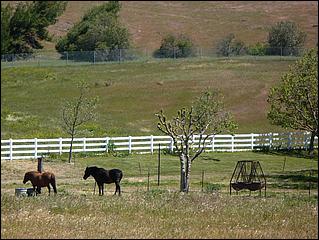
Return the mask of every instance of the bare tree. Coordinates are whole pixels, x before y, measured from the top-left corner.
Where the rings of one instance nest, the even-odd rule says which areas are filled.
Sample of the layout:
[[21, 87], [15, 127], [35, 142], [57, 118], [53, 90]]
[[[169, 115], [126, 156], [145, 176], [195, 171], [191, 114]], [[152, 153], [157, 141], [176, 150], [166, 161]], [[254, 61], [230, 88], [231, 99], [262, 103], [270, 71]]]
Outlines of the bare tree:
[[[180, 192], [189, 192], [190, 176], [192, 163], [204, 150], [211, 137], [222, 132], [231, 132], [236, 128], [236, 124], [233, 121], [231, 115], [223, 110], [223, 106], [222, 97], [220, 93], [216, 91], [206, 91], [198, 98], [189, 109], [183, 108], [178, 111], [177, 117], [175, 117], [171, 120], [168, 121], [162, 110], [155, 115], [159, 118], [159, 122], [157, 126], [160, 131], [172, 137], [175, 148], [175, 150], [179, 156], [180, 162]], [[195, 144], [194, 140], [195, 134], [198, 139], [198, 143]]]
[[62, 126], [63, 130], [71, 136], [71, 140], [69, 154], [69, 163], [71, 163], [72, 155], [72, 151], [73, 141], [74, 137], [77, 133], [78, 128], [85, 123], [93, 120], [97, 117], [95, 112], [97, 104], [98, 98], [89, 98], [85, 96], [88, 94], [89, 87], [84, 81], [80, 81], [77, 86], [80, 91], [79, 96], [74, 98], [75, 99], [67, 100], [63, 103], [62, 110]]

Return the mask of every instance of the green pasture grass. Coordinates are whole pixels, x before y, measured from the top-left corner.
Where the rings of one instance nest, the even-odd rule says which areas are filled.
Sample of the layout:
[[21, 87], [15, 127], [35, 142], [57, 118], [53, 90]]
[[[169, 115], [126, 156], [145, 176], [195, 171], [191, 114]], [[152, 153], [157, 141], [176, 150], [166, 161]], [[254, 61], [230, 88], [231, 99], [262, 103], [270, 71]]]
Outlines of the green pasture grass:
[[[302, 157], [296, 155], [255, 152], [227, 153], [217, 153], [205, 153], [195, 160], [192, 167], [190, 191], [187, 195], [179, 192], [179, 160], [177, 156], [161, 154], [160, 177], [160, 185], [157, 181], [158, 154], [134, 154], [115, 157], [111, 155], [99, 156], [91, 156], [75, 155], [75, 161], [71, 164], [67, 163], [67, 156], [43, 159], [44, 171], [51, 171], [56, 174], [58, 194], [49, 196], [46, 188], [42, 188], [42, 194], [36, 197], [15, 197], [14, 189], [22, 186], [30, 187], [29, 183], [22, 185], [24, 172], [36, 169], [37, 161], [27, 160], [1, 161], [1, 238], [43, 238], [45, 233], [46, 238], [128, 238], [295, 238], [316, 238], [318, 234], [318, 160]], [[245, 190], [229, 195], [229, 180], [238, 160], [256, 160], [260, 162], [267, 179], [267, 194], [255, 192], [250, 193]], [[85, 181], [83, 177], [85, 168], [93, 165], [106, 168], [119, 168], [123, 170], [124, 176], [121, 183], [122, 193], [121, 197], [113, 195], [115, 188], [114, 184], [105, 185], [105, 196], [98, 196], [98, 187], [93, 195], [94, 181], [91, 176]], [[201, 181], [203, 169], [205, 171], [203, 189]], [[285, 157], [285, 170], [282, 165]], [[308, 183], [312, 184], [309, 192]], [[41, 234], [34, 234], [40, 229]], [[151, 176], [148, 180], [148, 170]]]
[[223, 93], [226, 110], [231, 111], [239, 125], [237, 133], [253, 133], [284, 131], [280, 128], [271, 125], [265, 116], [268, 108], [267, 98], [270, 88], [279, 82], [280, 78], [294, 61], [271, 60], [231, 59], [193, 58], [189, 59], [116, 63], [93, 65], [76, 65], [60, 67], [26, 67], [6, 68], [1, 71], [1, 138], [42, 138], [67, 136], [60, 127], [61, 115], [60, 109], [64, 100], [77, 96], [75, 83], [80, 80], [86, 81], [91, 89], [91, 96], [98, 96], [100, 101], [97, 109], [98, 117], [96, 122], [88, 123], [82, 127], [79, 137], [105, 136], [159, 135], [155, 113], [163, 109], [169, 117], [174, 116], [179, 108], [190, 106], [195, 97], [208, 88], [218, 89]]

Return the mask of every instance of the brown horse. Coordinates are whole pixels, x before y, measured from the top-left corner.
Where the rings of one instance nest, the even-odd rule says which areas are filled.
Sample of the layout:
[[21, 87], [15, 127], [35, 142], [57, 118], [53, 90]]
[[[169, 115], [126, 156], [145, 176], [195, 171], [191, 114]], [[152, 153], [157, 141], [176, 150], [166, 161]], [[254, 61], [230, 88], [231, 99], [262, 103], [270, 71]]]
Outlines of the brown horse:
[[[48, 187], [49, 195], [50, 195], [51, 188], [50, 190], [50, 183], [52, 186], [55, 194], [56, 193], [57, 193], [56, 185], [55, 176], [53, 173], [49, 172], [45, 172], [41, 173], [37, 171], [32, 171], [25, 173], [25, 174], [23, 182], [24, 184], [30, 180], [33, 186], [33, 192], [37, 194], [37, 193], [41, 193], [41, 187]], [[36, 192], [36, 188], [37, 186], [37, 190]]]

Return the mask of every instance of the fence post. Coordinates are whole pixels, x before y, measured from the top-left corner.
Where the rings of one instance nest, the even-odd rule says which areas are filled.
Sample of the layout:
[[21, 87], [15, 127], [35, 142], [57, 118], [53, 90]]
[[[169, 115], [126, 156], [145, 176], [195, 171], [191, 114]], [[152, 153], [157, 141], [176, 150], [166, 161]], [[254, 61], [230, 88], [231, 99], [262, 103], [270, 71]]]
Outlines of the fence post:
[[203, 193], [204, 181], [204, 170], [202, 170], [202, 177], [201, 186], [201, 190]]
[[151, 154], [153, 154], [153, 135], [150, 136], [151, 140]]
[[148, 167], [148, 173], [147, 177], [148, 175], [147, 180], [147, 191], [149, 191], [150, 187], [150, 179], [149, 181], [150, 175], [150, 170]]
[[129, 136], [129, 152], [130, 154], [132, 149], [131, 148], [131, 136]]
[[290, 149], [291, 149], [292, 141], [292, 137], [291, 139], [292, 135], [291, 137], [292, 133], [290, 131], [288, 134], [287, 148]]
[[215, 149], [214, 143], [215, 139], [215, 135], [213, 135], [212, 138], [212, 149], [213, 153]]
[[254, 148], [254, 135], [255, 134], [251, 133], [251, 150], [255, 149]]
[[83, 152], [86, 152], [86, 138], [84, 136], [83, 141]]
[[231, 138], [232, 139], [231, 152], [234, 152], [234, 135], [232, 135]]
[[158, 157], [158, 187], [160, 184], [160, 145], [159, 143]]
[[108, 148], [109, 142], [109, 138], [107, 136], [105, 141], [106, 143], [106, 148], [105, 150], [108, 154], [109, 149]]
[[170, 152], [173, 153], [173, 138], [171, 136], [170, 148]]
[[271, 133], [269, 133], [269, 149], [271, 149], [273, 144], [273, 134]]
[[34, 157], [37, 158], [37, 138], [34, 138]]
[[10, 137], [9, 141], [10, 147], [10, 160], [13, 160], [13, 141]]
[[304, 149], [307, 150], [308, 148], [308, 139], [307, 132], [304, 132]]
[[62, 139], [60, 136], [59, 141], [59, 154], [62, 155]]
[[43, 170], [43, 160], [42, 162], [43, 158], [44, 157], [40, 157], [39, 156], [38, 161], [37, 171], [41, 173]]

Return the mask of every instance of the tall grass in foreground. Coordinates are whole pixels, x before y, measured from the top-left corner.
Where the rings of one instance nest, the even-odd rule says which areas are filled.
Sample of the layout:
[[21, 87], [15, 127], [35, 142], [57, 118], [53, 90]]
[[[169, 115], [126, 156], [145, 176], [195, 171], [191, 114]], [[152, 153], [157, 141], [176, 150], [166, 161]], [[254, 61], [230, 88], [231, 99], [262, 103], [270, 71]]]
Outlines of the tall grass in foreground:
[[318, 219], [317, 198], [307, 198], [299, 195], [262, 198], [258, 197], [235, 196], [207, 193], [190, 193], [186, 195], [178, 192], [156, 191], [142, 192], [137, 191], [130, 194], [126, 194], [121, 197], [107, 195], [102, 197], [95, 195], [74, 195], [62, 194], [50, 197], [45, 195], [34, 198], [18, 198], [6, 193], [1, 195], [1, 238], [285, 238], [318, 238]]

